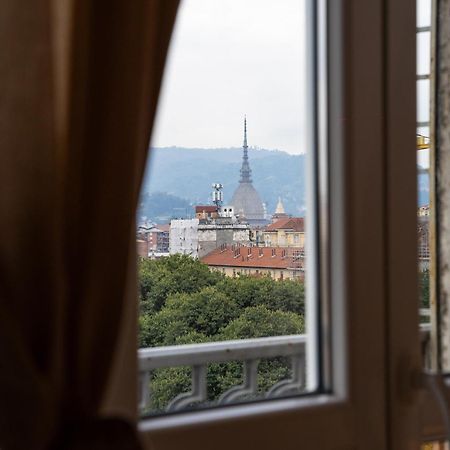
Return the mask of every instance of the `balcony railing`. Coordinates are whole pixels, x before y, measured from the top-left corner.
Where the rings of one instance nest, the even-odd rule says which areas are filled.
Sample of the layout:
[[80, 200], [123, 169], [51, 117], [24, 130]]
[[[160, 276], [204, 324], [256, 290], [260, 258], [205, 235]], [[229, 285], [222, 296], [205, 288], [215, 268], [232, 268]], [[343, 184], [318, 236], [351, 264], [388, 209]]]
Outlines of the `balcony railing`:
[[208, 397], [207, 386], [207, 366], [212, 363], [220, 363], [234, 361], [242, 361], [244, 365], [242, 384], [233, 387], [225, 392], [218, 400], [218, 404], [229, 404], [258, 393], [258, 364], [261, 359], [280, 357], [288, 357], [291, 365], [291, 377], [275, 384], [263, 395], [268, 398], [300, 393], [305, 389], [305, 355], [306, 335], [290, 335], [273, 337], [173, 346], [140, 349], [138, 354], [139, 358], [140, 382], [140, 406], [141, 412], [148, 410], [151, 405], [151, 372], [157, 369], [172, 367], [187, 366], [192, 368], [192, 386], [190, 392], [182, 393], [173, 398], [165, 409], [169, 412], [182, 410], [187, 407], [206, 401]]
[[431, 312], [430, 308], [419, 308], [420, 326], [420, 332], [421, 348], [423, 360], [423, 364], [425, 368], [431, 368], [431, 325], [430, 321], [431, 317]]

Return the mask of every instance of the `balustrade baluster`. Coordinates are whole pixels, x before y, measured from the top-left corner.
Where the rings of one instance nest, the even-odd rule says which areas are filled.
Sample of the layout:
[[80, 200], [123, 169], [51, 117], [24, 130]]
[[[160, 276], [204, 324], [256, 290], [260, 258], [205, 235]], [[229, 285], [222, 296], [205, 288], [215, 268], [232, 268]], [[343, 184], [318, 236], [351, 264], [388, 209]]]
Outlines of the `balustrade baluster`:
[[186, 408], [192, 404], [204, 401], [207, 399], [207, 381], [206, 377], [207, 369], [206, 365], [194, 365], [192, 369], [192, 387], [191, 392], [181, 394], [176, 397], [169, 404], [166, 409], [170, 412], [180, 410]]

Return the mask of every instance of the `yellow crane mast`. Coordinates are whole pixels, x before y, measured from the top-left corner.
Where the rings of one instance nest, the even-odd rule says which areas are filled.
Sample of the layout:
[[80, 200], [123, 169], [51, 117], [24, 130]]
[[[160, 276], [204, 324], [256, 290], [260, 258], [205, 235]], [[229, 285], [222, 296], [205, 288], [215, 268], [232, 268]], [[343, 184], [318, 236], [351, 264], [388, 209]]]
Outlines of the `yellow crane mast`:
[[428, 137], [418, 134], [417, 133], [416, 140], [416, 146], [417, 150], [422, 150], [429, 149], [430, 147], [430, 140]]

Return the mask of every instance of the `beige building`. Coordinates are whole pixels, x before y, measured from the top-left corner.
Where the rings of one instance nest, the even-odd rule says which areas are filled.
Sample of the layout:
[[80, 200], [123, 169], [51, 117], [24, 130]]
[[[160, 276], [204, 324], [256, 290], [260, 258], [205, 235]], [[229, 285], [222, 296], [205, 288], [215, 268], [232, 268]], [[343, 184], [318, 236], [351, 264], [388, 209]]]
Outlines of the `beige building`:
[[263, 245], [270, 247], [284, 247], [305, 248], [304, 218], [290, 218], [288, 217], [280, 219], [269, 225], [263, 230], [261, 232]]
[[430, 207], [429, 205], [425, 205], [418, 208], [418, 217], [429, 217], [430, 215]]
[[419, 215], [417, 223], [418, 239], [418, 256], [419, 270], [422, 271], [429, 270], [430, 262], [430, 252], [429, 219], [429, 215]]
[[304, 280], [304, 253], [303, 249], [285, 249], [270, 247], [247, 247], [235, 245], [229, 246], [223, 245], [200, 259], [203, 263], [208, 265], [213, 270], [219, 271], [230, 277], [234, 277], [239, 275], [258, 276], [269, 276], [277, 280], [293, 279], [300, 280]]

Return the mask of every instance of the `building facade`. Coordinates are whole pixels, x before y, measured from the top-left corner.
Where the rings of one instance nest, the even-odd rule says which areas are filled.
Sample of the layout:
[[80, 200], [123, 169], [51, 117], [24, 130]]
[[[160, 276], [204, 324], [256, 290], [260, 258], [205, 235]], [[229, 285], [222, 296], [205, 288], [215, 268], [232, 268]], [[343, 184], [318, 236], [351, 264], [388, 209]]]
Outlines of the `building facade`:
[[167, 256], [169, 252], [170, 232], [168, 223], [160, 225], [145, 223], [138, 226], [137, 237], [137, 251], [139, 256], [144, 257], [159, 258], [157, 257]]
[[198, 257], [198, 233], [199, 219], [195, 218], [196, 219], [173, 219], [170, 223], [170, 239], [169, 254], [183, 254], [191, 256], [195, 258]]
[[233, 213], [233, 206], [227, 206], [223, 207], [207, 205], [195, 206], [196, 219], [182, 219], [172, 220], [170, 226], [170, 254], [179, 253], [201, 258], [220, 246], [236, 244], [243, 245], [251, 245], [250, 232], [250, 228], [249, 224], [238, 219]]
[[278, 220], [268, 226], [259, 233], [262, 234], [262, 245], [270, 247], [282, 247], [305, 248], [305, 237], [304, 218], [296, 218], [286, 217]]
[[231, 245], [235, 244], [242, 245], [250, 245], [250, 227], [248, 223], [242, 223], [236, 220], [236, 218], [221, 217], [217, 219], [209, 221], [200, 221], [198, 228], [198, 257], [201, 258], [211, 252], [215, 249], [224, 245]]
[[213, 219], [218, 217], [219, 215], [219, 209], [217, 206], [213, 205], [197, 205], [199, 206], [195, 206], [195, 215], [197, 219], [202, 220]]
[[421, 272], [429, 270], [430, 264], [430, 247], [429, 224], [429, 214], [419, 214], [417, 221], [418, 241], [418, 257], [419, 269]]
[[241, 275], [254, 276], [258, 277], [267, 276], [279, 281], [286, 280], [304, 280], [305, 260], [303, 249], [284, 249], [273, 247], [247, 247], [236, 245], [222, 245], [221, 247], [214, 250], [207, 255], [201, 258], [202, 262], [210, 267], [211, 270], [216, 270], [230, 277], [235, 277]]

